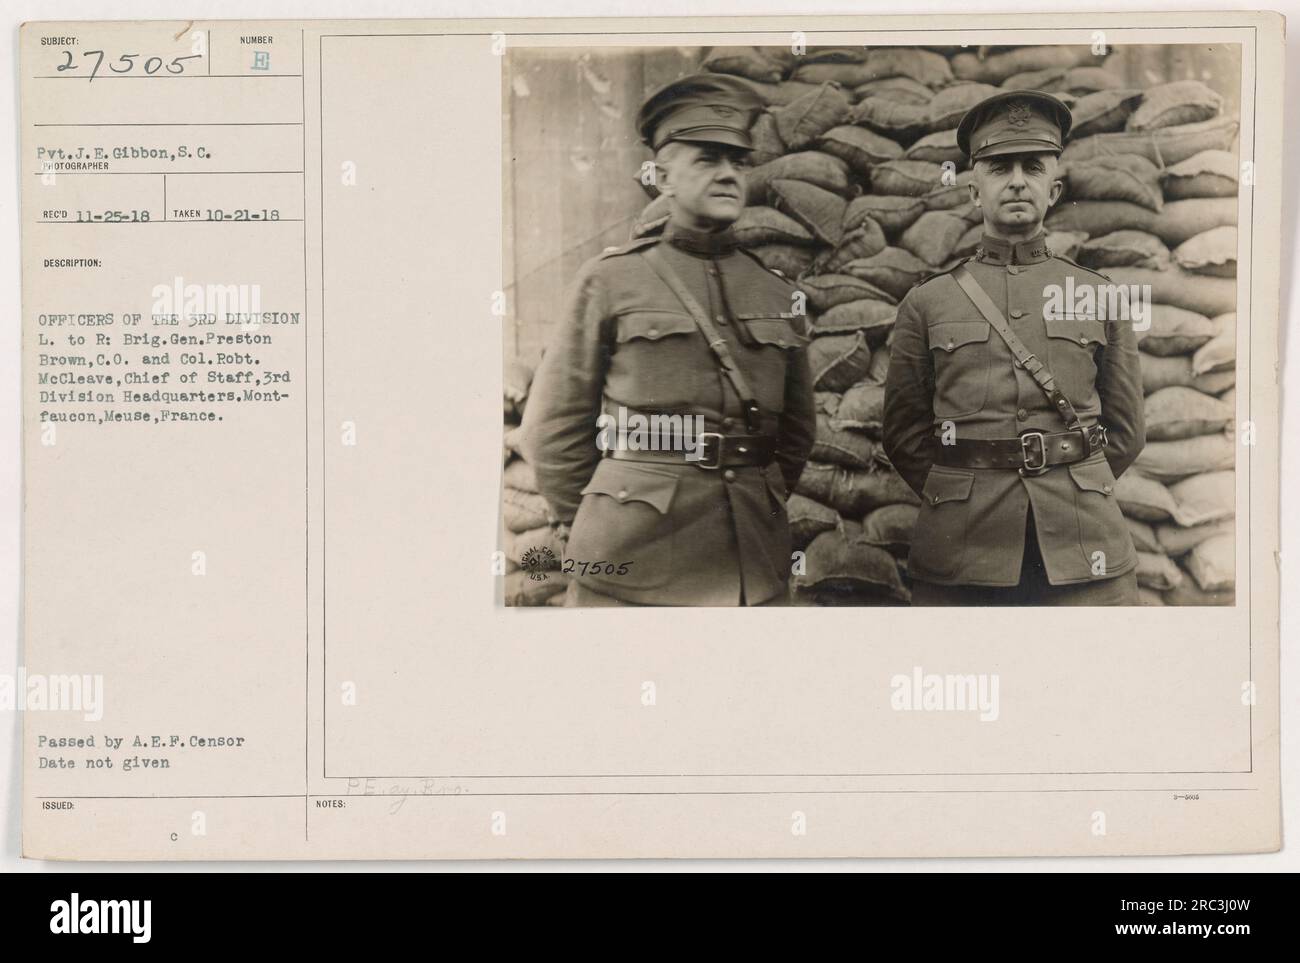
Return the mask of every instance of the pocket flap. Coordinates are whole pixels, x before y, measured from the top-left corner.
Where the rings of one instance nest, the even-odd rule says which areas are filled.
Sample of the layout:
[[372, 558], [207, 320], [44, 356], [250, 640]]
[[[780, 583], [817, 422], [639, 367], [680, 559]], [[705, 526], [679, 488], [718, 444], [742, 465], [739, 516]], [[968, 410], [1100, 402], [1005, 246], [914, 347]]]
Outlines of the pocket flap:
[[980, 320], [973, 321], [953, 321], [937, 322], [929, 327], [930, 347], [952, 352], [965, 345], [978, 342], [987, 342], [990, 332], [990, 323]]
[[1079, 316], [1070, 319], [1045, 319], [1046, 331], [1049, 337], [1070, 340], [1084, 346], [1091, 344], [1106, 345], [1105, 322]]
[[1115, 486], [1115, 479], [1107, 461], [1102, 457], [1095, 461], [1088, 461], [1072, 464], [1068, 466], [1069, 473], [1080, 490], [1097, 492], [1108, 496], [1113, 493]]
[[962, 501], [970, 498], [974, 477], [973, 472], [948, 469], [932, 468], [923, 489], [923, 498], [927, 503], [935, 505], [950, 501]]
[[654, 341], [670, 335], [689, 334], [694, 333], [697, 329], [695, 322], [689, 315], [663, 310], [643, 311], [625, 313], [618, 317], [616, 339], [621, 343], [638, 338]]
[[809, 339], [798, 334], [790, 321], [780, 316], [739, 315], [737, 320], [743, 320], [756, 341], [762, 344], [791, 349], [799, 347], [806, 343]]
[[680, 478], [676, 472], [659, 470], [647, 465], [608, 459], [602, 460], [588, 485], [582, 489], [581, 495], [600, 494], [608, 496], [622, 503], [638, 501], [648, 504], [662, 514], [667, 514]]

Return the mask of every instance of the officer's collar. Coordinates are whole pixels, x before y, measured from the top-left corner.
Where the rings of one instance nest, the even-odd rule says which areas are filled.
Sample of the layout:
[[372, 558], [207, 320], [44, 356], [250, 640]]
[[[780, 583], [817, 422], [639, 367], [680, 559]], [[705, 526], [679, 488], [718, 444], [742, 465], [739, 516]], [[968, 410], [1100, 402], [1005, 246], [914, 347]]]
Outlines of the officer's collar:
[[984, 234], [976, 251], [976, 259], [984, 262], [1001, 265], [1038, 263], [1051, 257], [1051, 253], [1047, 246], [1045, 232], [1041, 232], [1029, 240], [1014, 242]]
[[738, 247], [734, 231], [730, 225], [724, 229], [714, 232], [708, 232], [680, 225], [670, 220], [663, 230], [663, 238], [672, 245], [688, 253], [698, 256], [711, 257], [729, 254]]

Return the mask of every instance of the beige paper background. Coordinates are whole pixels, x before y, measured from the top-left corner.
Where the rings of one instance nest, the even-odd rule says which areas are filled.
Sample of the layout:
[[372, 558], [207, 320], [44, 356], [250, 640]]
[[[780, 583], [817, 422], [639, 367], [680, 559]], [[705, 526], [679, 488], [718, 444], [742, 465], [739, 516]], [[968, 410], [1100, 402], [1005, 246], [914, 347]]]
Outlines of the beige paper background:
[[[501, 60], [490, 52], [494, 30], [516, 45], [685, 44], [748, 43], [797, 29], [858, 43], [1085, 42], [1100, 24], [1112, 44], [1168, 42], [1172, 17], [1058, 17], [1032, 34], [1024, 17], [931, 21], [924, 36], [903, 33], [918, 20], [261, 24], [301, 43], [302, 75], [282, 114], [301, 121], [303, 223], [278, 225], [275, 236], [228, 224], [156, 225], [175, 239], [126, 243], [107, 228], [33, 224], [45, 196], [30, 171], [39, 122], [155, 116], [152, 100], [79, 103], [32, 78], [41, 24], [24, 28], [24, 343], [30, 380], [36, 313], [109, 303], [174, 274], [198, 278], [214, 269], [264, 284], [263, 303], [306, 312], [304, 328], [275, 347], [275, 361], [300, 374], [295, 402], [235, 425], [172, 432], [61, 429], [54, 452], [40, 445], [36, 405], [27, 409], [27, 671], [103, 672], [110, 710], [95, 727], [70, 716], [27, 717], [25, 849], [29, 855], [94, 858], [706, 855], [951, 855], [1261, 851], [1277, 847], [1276, 350], [1278, 206], [1266, 199], [1280, 179], [1280, 37], [1269, 15], [1179, 15], [1176, 42], [1242, 42], [1243, 59], [1242, 157], [1254, 146], [1258, 187], [1242, 195], [1238, 345], [1241, 418], [1254, 419], [1262, 443], [1238, 456], [1238, 605], [1226, 609], [1089, 611], [1081, 618], [990, 610], [601, 611], [505, 610], [489, 566], [498, 531], [501, 331], [489, 299], [501, 286]], [[165, 774], [38, 770], [34, 735], [92, 732], [246, 734], [248, 749], [187, 755]], [[985, 724], [964, 713], [899, 713], [889, 710], [889, 677], [921, 665], [927, 672], [1000, 674], [1002, 719]], [[111, 257], [113, 276], [41, 271], [46, 256]], [[178, 25], [94, 25], [75, 28], [103, 42]], [[253, 95], [223, 105], [238, 120], [269, 108]], [[209, 553], [211, 574], [195, 580], [188, 557], [197, 547]], [[75, 797], [73, 813], [41, 810], [41, 799]], [[187, 831], [196, 806], [211, 824], [203, 839]], [[338, 444], [342, 421], [357, 425], [356, 447]], [[1259, 688], [1253, 711], [1240, 704], [1247, 678]], [[359, 183], [345, 188], [336, 172], [353, 161]], [[1089, 832], [1097, 810], [1109, 814], [1106, 837]], [[806, 814], [808, 835], [790, 834], [793, 812]], [[645, 680], [659, 692], [653, 709], [639, 702]], [[345, 707], [338, 694], [350, 682], [359, 700]]]

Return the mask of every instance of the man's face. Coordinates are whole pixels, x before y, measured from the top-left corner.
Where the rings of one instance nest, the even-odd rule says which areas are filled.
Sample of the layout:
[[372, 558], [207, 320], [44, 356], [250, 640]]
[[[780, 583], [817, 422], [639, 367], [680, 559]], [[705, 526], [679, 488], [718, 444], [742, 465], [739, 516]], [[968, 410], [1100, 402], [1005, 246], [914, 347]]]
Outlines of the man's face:
[[660, 167], [658, 186], [660, 191], [673, 199], [677, 212], [688, 224], [703, 229], [717, 229], [731, 224], [739, 217], [744, 205], [746, 176], [751, 167], [748, 150], [732, 146], [703, 143], [673, 142], [658, 162]]
[[983, 212], [986, 227], [1017, 235], [1035, 233], [1041, 225], [1051, 205], [1055, 203], [1062, 191], [1062, 183], [1057, 178], [1059, 164], [1057, 156], [1049, 152], [1000, 155], [977, 161], [974, 167], [974, 177], [970, 186], [971, 196]]

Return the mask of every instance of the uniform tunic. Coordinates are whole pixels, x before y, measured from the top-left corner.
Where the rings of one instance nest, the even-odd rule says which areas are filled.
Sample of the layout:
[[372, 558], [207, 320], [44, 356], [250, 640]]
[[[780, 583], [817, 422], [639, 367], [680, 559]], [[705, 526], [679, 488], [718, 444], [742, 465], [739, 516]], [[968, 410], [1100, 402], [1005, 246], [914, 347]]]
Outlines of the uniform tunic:
[[[685, 605], [759, 605], [785, 593], [791, 566], [791, 542], [785, 503], [811, 451], [816, 425], [804, 319], [794, 313], [794, 286], [736, 247], [730, 230], [708, 235], [669, 224], [662, 237], [648, 238], [606, 252], [584, 265], [535, 377], [524, 419], [524, 449], [555, 517], [572, 525], [565, 558], [577, 562], [571, 574], [583, 587], [631, 603]], [[700, 306], [708, 311], [746, 377], [763, 414], [762, 433], [776, 437], [776, 456], [770, 465], [707, 470], [684, 459], [681, 464], [626, 461], [603, 457], [597, 446], [597, 418], [604, 412], [615, 416], [620, 406], [637, 413], [703, 415], [707, 431], [747, 434], [740, 401], [691, 315], [642, 255], [655, 245]], [[624, 575], [579, 570], [583, 562], [628, 563]]]
[[[945, 428], [966, 439], [1014, 439], [1026, 431], [1063, 432], [1066, 424], [1028, 372], [1016, 365], [1010, 349], [946, 271], [913, 287], [899, 307], [887, 380], [883, 430], [884, 447], [896, 468], [922, 499], [908, 560], [912, 577], [940, 585], [1011, 586], [1019, 585], [1029, 511], [1048, 581], [1055, 587], [1113, 578], [1136, 569], [1137, 553], [1116, 501], [1115, 482], [1144, 447], [1143, 395], [1136, 334], [1130, 320], [1109, 316], [1105, 297], [1089, 306], [1077, 300], [1086, 287], [1105, 295], [1109, 279], [1052, 254], [1043, 235], [1015, 244], [986, 236], [967, 269], [1001, 312], [1026, 347], [1048, 367], [1086, 425], [1103, 424], [1109, 433], [1109, 446], [1078, 463], [1053, 467], [1043, 475], [1023, 477], [1013, 469], [966, 469], [935, 464], [935, 447]], [[1048, 318], [1053, 288], [1070, 297], [1061, 316]]]

